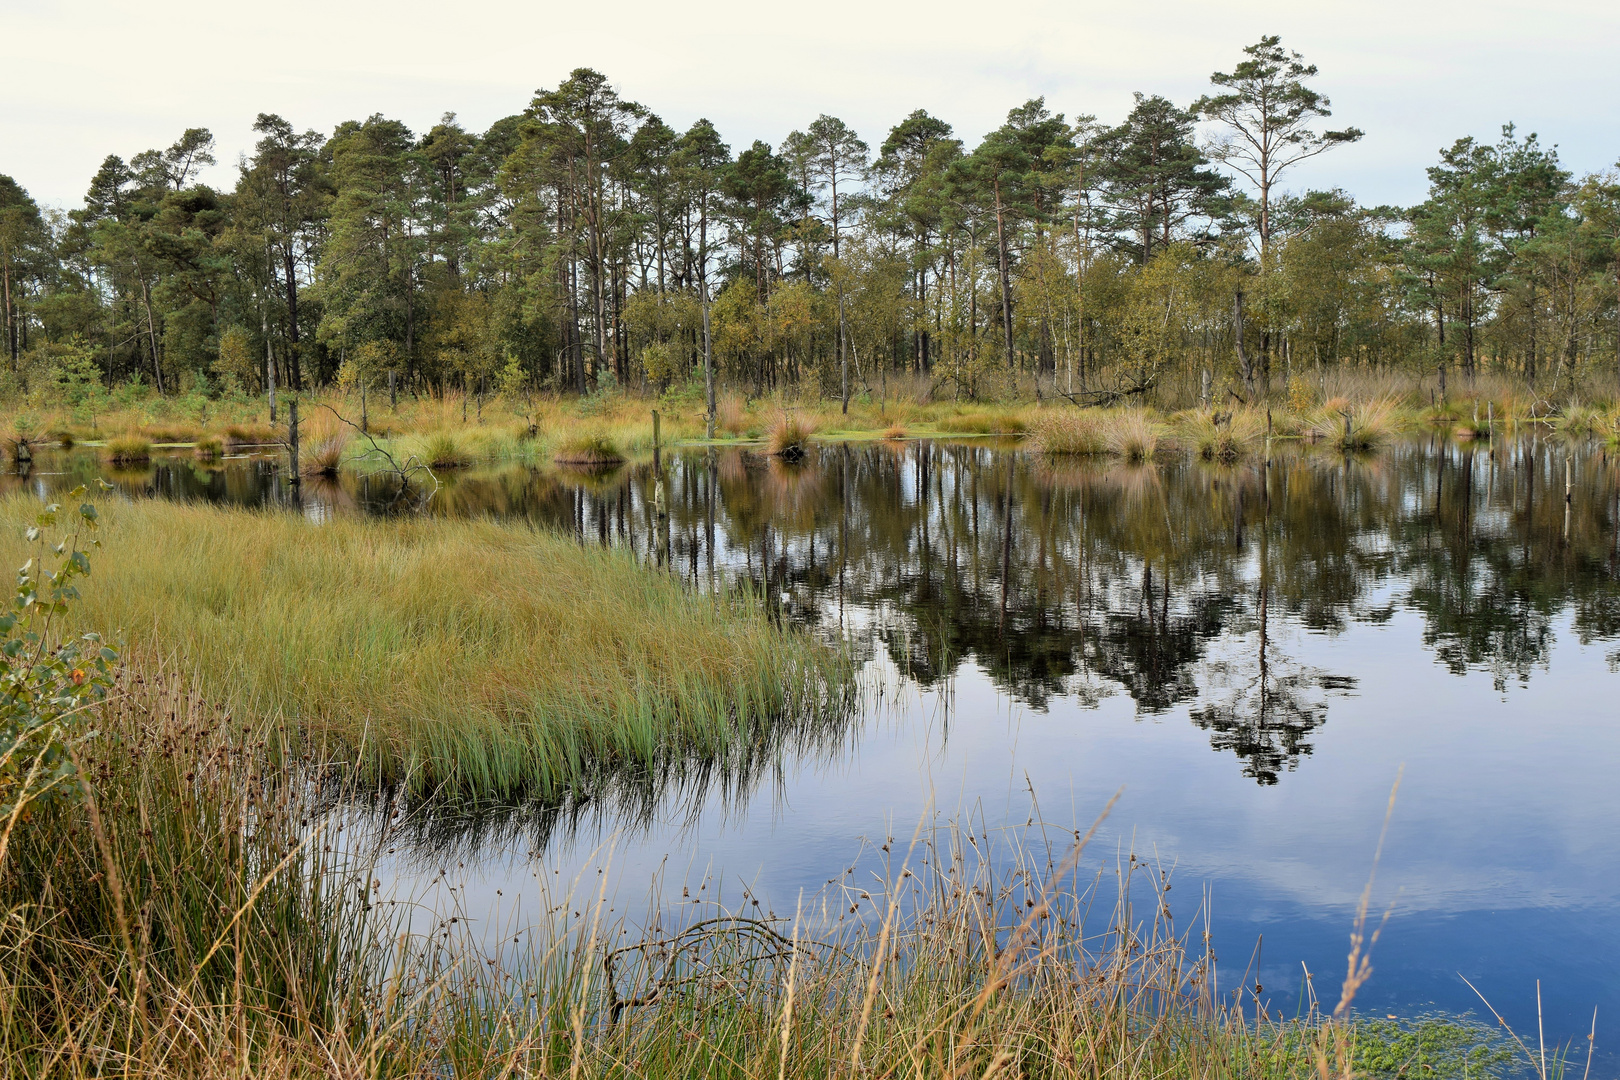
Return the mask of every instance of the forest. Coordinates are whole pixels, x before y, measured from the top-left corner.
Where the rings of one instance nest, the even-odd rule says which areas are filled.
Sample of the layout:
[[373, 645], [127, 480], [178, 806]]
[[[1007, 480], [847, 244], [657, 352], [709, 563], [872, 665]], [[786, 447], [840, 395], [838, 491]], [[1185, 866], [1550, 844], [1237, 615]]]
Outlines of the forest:
[[715, 382], [750, 398], [783, 391], [844, 404], [902, 377], [938, 399], [1067, 398], [1079, 404], [1264, 396], [1292, 375], [1350, 368], [1444, 381], [1490, 371], [1523, 380], [1550, 400], [1614, 391], [1620, 369], [1620, 171], [1576, 177], [1553, 147], [1507, 123], [1495, 141], [1462, 136], [1427, 167], [1428, 198], [1413, 207], [1363, 206], [1348, 191], [1290, 189], [1293, 165], [1357, 142], [1363, 132], [1336, 122], [1314, 66], [1270, 35], [1250, 46], [1192, 103], [1141, 92], [1118, 123], [1054, 111], [1042, 97], [1018, 105], [977, 142], [922, 109], [900, 119], [874, 147], [838, 118], [821, 114], [778, 142], [734, 147], [705, 119], [680, 132], [584, 67], [478, 134], [449, 114], [423, 134], [380, 114], [340, 124], [328, 136], [265, 113], [230, 191], [199, 182], [216, 146], [208, 129], [187, 129], [170, 147], [105, 158], [77, 210], [44, 210], [13, 181], [0, 175], [0, 255], [7, 359], [0, 374], [0, 401], [138, 392], [228, 398], [393, 384], [417, 396], [705, 392], [712, 425]]

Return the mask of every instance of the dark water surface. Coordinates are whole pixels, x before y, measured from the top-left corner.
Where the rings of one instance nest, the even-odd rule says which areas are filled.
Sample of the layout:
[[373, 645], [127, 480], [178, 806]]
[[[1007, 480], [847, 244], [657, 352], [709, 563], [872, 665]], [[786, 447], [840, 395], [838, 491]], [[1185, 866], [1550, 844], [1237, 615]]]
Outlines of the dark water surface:
[[[249, 457], [206, 469], [181, 458], [113, 479], [130, 494], [288, 505], [310, 515], [419, 512], [529, 520], [617, 546], [709, 589], [750, 579], [790, 621], [849, 643], [865, 666], [867, 708], [841, 739], [740, 775], [721, 768], [571, 805], [468, 820], [432, 818], [423, 844], [386, 861], [391, 886], [504, 930], [541, 905], [536, 879], [565, 882], [600, 865], [631, 912], [706, 880], [740, 904], [744, 889], [779, 914], [853, 864], [862, 838], [911, 837], [919, 822], [967, 815], [991, 832], [1034, 819], [1083, 829], [1118, 788], [1125, 793], [1096, 841], [1090, 866], [1129, 849], [1174, 867], [1182, 921], [1207, 902], [1223, 967], [1235, 978], [1251, 960], [1268, 996], [1291, 1011], [1306, 965], [1336, 998], [1354, 909], [1370, 870], [1391, 787], [1405, 768], [1373, 894], [1376, 912], [1394, 906], [1358, 1004], [1369, 1011], [1482, 1010], [1462, 975], [1532, 1035], [1539, 978], [1549, 1041], [1584, 1040], [1596, 1006], [1600, 1057], [1612, 1073], [1620, 1010], [1620, 466], [1595, 446], [1527, 438], [1490, 448], [1420, 439], [1360, 459], [1307, 449], [1281, 451], [1271, 464], [1055, 462], [989, 442], [824, 445], [796, 466], [737, 450], [685, 450], [602, 475], [516, 467], [453, 475], [431, 496], [352, 476], [289, 495], [273, 462]], [[92, 459], [69, 455], [5, 482], [46, 493], [98, 472]]]

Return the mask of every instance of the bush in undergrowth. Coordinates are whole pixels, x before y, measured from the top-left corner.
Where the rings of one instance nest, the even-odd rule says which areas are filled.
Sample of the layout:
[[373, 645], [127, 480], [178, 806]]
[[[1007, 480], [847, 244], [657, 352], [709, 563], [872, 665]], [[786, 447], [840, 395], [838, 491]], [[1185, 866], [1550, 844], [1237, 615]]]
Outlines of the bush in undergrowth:
[[[19, 568], [10, 604], [0, 617], [0, 816], [3, 820], [0, 852], [10, 838], [11, 826], [38, 803], [77, 794], [72, 756], [74, 747], [90, 736], [83, 723], [88, 707], [105, 697], [116, 655], [95, 633], [66, 638], [62, 631], [67, 612], [80, 595], [75, 582], [90, 573], [90, 563], [80, 539], [98, 526], [94, 504], [82, 502], [71, 530], [52, 545], [46, 537], [63, 515], [59, 505], [49, 504], [27, 531], [29, 541], [39, 544], [40, 554]], [[69, 493], [69, 498], [81, 498], [85, 492], [83, 485]], [[87, 546], [99, 546], [93, 538]]]

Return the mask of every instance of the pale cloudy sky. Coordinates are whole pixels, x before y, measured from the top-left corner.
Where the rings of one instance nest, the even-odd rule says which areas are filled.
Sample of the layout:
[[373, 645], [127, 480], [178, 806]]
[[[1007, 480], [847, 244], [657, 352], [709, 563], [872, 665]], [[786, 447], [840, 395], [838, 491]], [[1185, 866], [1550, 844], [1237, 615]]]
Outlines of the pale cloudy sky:
[[1344, 185], [1365, 202], [1407, 202], [1422, 197], [1424, 173], [1440, 147], [1465, 134], [1491, 138], [1509, 120], [1557, 145], [1568, 167], [1590, 172], [1620, 159], [1620, 8], [1616, 0], [1294, 0], [1157, 0], [979, 0], [975, 3], [845, 0], [790, 6], [754, 0], [636, 0], [583, 2], [286, 0], [274, 4], [153, 0], [146, 2], [0, 0], [0, 167], [45, 203], [76, 205], [101, 158], [169, 144], [186, 126], [207, 126], [218, 137], [220, 164], [206, 179], [229, 186], [237, 154], [251, 147], [254, 114], [277, 111], [296, 125], [328, 132], [341, 120], [383, 111], [421, 131], [451, 109], [473, 130], [523, 108], [536, 88], [555, 84], [576, 66], [593, 66], [677, 128], [708, 115], [735, 148], [759, 137], [773, 143], [822, 112], [840, 115], [876, 146], [893, 123], [919, 106], [951, 122], [970, 144], [1029, 96], [1045, 95], [1053, 110], [1119, 120], [1134, 90], [1162, 93], [1184, 104], [1206, 90], [1209, 72], [1233, 66], [1242, 46], [1273, 32], [1322, 68], [1318, 86], [1333, 98], [1336, 124], [1356, 124], [1367, 139], [1301, 168], [1288, 187]]

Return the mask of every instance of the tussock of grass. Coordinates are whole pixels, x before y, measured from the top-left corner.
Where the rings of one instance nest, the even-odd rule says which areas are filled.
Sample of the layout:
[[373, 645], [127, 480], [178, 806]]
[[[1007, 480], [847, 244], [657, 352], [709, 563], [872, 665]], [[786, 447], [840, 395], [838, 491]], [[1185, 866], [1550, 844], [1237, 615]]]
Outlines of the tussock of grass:
[[1105, 430], [1105, 437], [1109, 451], [1129, 462], [1141, 462], [1151, 460], [1157, 451], [1161, 435], [1161, 426], [1141, 410], [1130, 410], [1109, 416]]
[[[120, 1075], [154, 1078], [262, 1075], [235, 1058], [244, 1049], [291, 1043], [296, 1029], [336, 1031], [366, 985], [355, 977], [375, 968], [378, 938], [364, 916], [364, 882], [341, 872], [323, 833], [300, 849], [308, 822], [319, 817], [315, 788], [285, 774], [268, 749], [278, 742], [268, 727], [243, 728], [227, 711], [207, 705], [169, 672], [153, 665], [143, 675], [122, 671], [117, 686], [85, 726], [100, 733], [78, 747], [81, 774], [94, 791], [96, 818], [79, 802], [45, 806], [11, 830], [0, 867], [0, 908], [8, 931], [0, 945], [0, 1057], [7, 1076], [101, 1077], [114, 1059]], [[231, 1015], [236, 1036], [218, 1020]]]
[[1029, 423], [1024, 417], [1008, 411], [984, 412], [975, 411], [941, 418], [938, 422], [940, 433], [963, 434], [993, 434], [1012, 435], [1023, 434], [1029, 430]]
[[1566, 406], [1555, 422], [1555, 429], [1566, 435], [1596, 435], [1612, 433], [1615, 429], [1614, 420], [1598, 407], [1582, 403], [1572, 403]]
[[233, 451], [243, 447], [268, 444], [276, 441], [280, 438], [280, 434], [267, 425], [255, 424], [233, 424], [226, 425], [224, 432], [224, 441], [227, 448]]
[[899, 441], [907, 439], [909, 435], [907, 428], [902, 424], [898, 423], [894, 423], [883, 431], [881, 438], [887, 441]]
[[466, 467], [474, 463], [474, 457], [454, 436], [447, 432], [437, 432], [426, 437], [422, 444], [421, 458], [429, 467], [442, 469]]
[[563, 464], [593, 467], [620, 464], [624, 458], [617, 445], [607, 433], [599, 430], [585, 430], [565, 436], [559, 443], [553, 455], [554, 461]]
[[[560, 791], [595, 769], [626, 763], [650, 765], [671, 751], [719, 755], [782, 718], [820, 715], [844, 701], [848, 676], [844, 661], [800, 634], [772, 626], [762, 608], [696, 594], [667, 576], [649, 573], [624, 554], [584, 548], [564, 537], [484, 522], [336, 520], [314, 526], [295, 516], [197, 505], [136, 502], [106, 509], [105, 545], [79, 617], [88, 625], [124, 633], [134, 644], [181, 658], [197, 671], [198, 687], [240, 716], [274, 716], [361, 752], [369, 773], [422, 786], [447, 783], [477, 794]], [[27, 497], [0, 504], [5, 522], [18, 523], [37, 510]], [[24, 558], [19, 528], [5, 530], [0, 552], [19, 566]]]
[[1264, 440], [1265, 422], [1263, 417], [1247, 410], [1230, 412], [1200, 412], [1181, 417], [1177, 429], [1178, 435], [1185, 440], [1196, 455], [1206, 461], [1233, 462], [1252, 452]]
[[786, 413], [771, 428], [766, 439], [767, 454], [787, 460], [798, 460], [804, 458], [814, 428], [797, 415]]
[[141, 435], [127, 434], [110, 438], [102, 447], [101, 456], [107, 461], [116, 465], [142, 464], [150, 459], [152, 443]]
[[194, 456], [200, 460], [207, 461], [216, 461], [224, 454], [224, 443], [220, 438], [213, 436], [205, 436], [198, 439], [194, 445], [193, 452]]
[[1312, 430], [1315, 437], [1327, 440], [1340, 450], [1352, 451], [1371, 450], [1386, 442], [1400, 431], [1402, 414], [1398, 401], [1387, 399], [1351, 404], [1340, 398], [1328, 402], [1313, 419]]
[[1102, 421], [1096, 412], [1066, 409], [1039, 415], [1032, 426], [1034, 445], [1042, 452], [1049, 455], [1095, 455], [1108, 453], [1109, 449]]
[[334, 477], [339, 473], [349, 441], [345, 433], [333, 433], [318, 441], [307, 451], [307, 455], [301, 463], [301, 470], [305, 475], [314, 476]]

